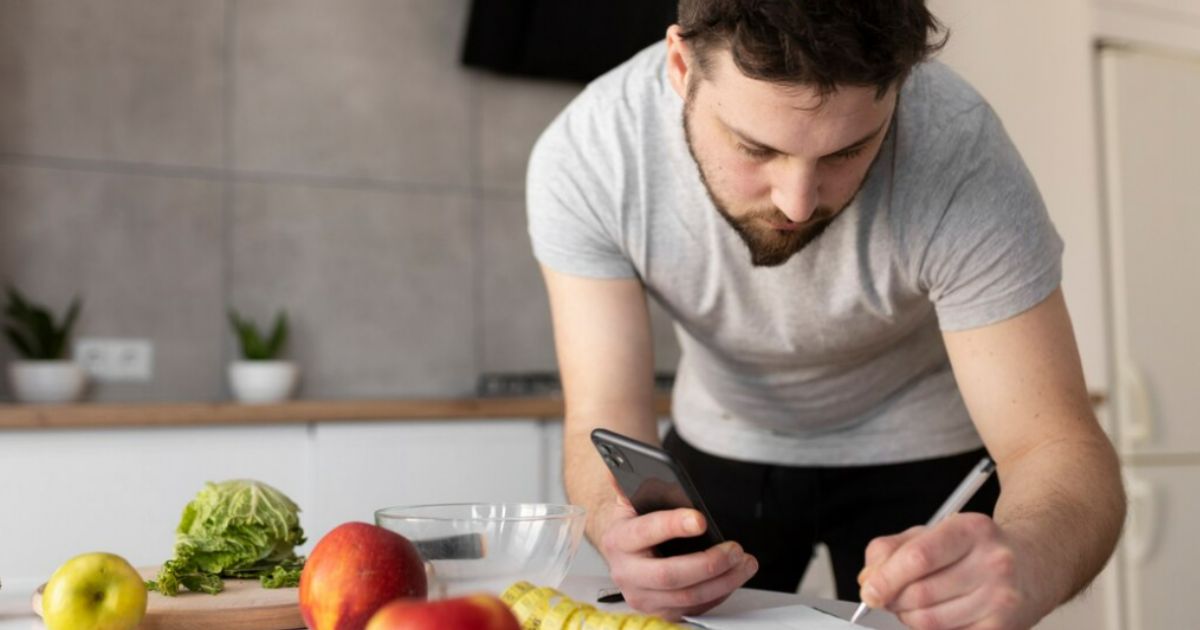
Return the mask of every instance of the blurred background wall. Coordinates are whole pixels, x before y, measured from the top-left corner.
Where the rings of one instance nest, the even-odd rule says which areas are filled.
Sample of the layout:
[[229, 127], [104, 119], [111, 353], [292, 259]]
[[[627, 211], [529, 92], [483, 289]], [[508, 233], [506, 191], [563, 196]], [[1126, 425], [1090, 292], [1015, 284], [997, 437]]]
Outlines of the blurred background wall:
[[[586, 75], [626, 53], [596, 52], [603, 62], [569, 81], [508, 76], [462, 66], [463, 52], [502, 70], [563, 76], [582, 66], [554, 45], [589, 51], [610, 40], [635, 48], [668, 21], [673, 0], [492, 0], [473, 10], [470, 0], [2, 0], [0, 8], [0, 277], [61, 312], [75, 293], [86, 301], [75, 336], [149, 339], [154, 345], [154, 375], [148, 383], [94, 383], [91, 400], [224, 400], [224, 369], [235, 353], [226, 313], [231, 306], [263, 323], [285, 308], [294, 329], [288, 353], [304, 370], [301, 398], [341, 398], [470, 395], [482, 374], [553, 371], [555, 365], [546, 297], [524, 233], [523, 182], [527, 154], [540, 131], [578, 92]], [[995, 2], [930, 0], [930, 7], [952, 30], [942, 57], [989, 98], [1030, 166], [1066, 244], [1064, 283], [1090, 387], [1108, 390], [1104, 273], [1092, 26], [1085, 20], [1087, 0]], [[654, 309], [657, 369], [670, 372], [679, 356], [667, 320]], [[579, 22], [602, 24], [590, 33], [553, 24], [574, 12]], [[484, 25], [494, 36], [465, 44]], [[518, 33], [542, 47], [520, 50]], [[0, 365], [13, 356], [2, 343]]]
[[[580, 89], [581, 84], [505, 77], [465, 68], [458, 63], [469, 14], [469, 0], [3, 0], [0, 11], [0, 277], [61, 312], [75, 293], [85, 305], [75, 337], [147, 338], [154, 343], [154, 376], [151, 382], [94, 384], [91, 400], [223, 400], [225, 366], [235, 352], [225, 313], [231, 306], [263, 323], [279, 309], [287, 309], [293, 327], [289, 353], [305, 370], [301, 397], [320, 398], [470, 395], [482, 373], [552, 370], [555, 366], [546, 297], [524, 233], [523, 182], [526, 157], [539, 132]], [[655, 313], [659, 369], [672, 370], [678, 352], [664, 319]], [[5, 344], [0, 363], [12, 357]]]

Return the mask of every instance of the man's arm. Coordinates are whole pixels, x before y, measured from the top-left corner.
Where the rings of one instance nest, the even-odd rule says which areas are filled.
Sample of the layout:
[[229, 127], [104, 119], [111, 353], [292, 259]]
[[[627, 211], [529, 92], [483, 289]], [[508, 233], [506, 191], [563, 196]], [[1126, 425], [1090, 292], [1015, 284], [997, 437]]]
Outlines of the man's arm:
[[643, 287], [636, 279], [591, 279], [565, 275], [543, 267], [554, 323], [554, 334], [566, 405], [564, 424], [564, 473], [568, 497], [588, 510], [587, 535], [609, 562], [611, 576], [632, 608], [674, 619], [715, 606], [756, 572], [757, 560], [743, 553], [736, 541], [723, 543], [703, 552], [670, 558], [655, 558], [651, 548], [668, 539], [698, 535], [704, 531], [704, 520], [696, 510], [680, 509], [639, 516], [617, 491], [611, 476], [590, 441], [590, 431], [600, 426], [651, 444], [659, 444], [653, 405], [653, 362], [650, 323]]
[[564, 391], [566, 410], [564, 422], [564, 472], [567, 494], [573, 502], [584, 506], [589, 510], [588, 536], [597, 546], [607, 512], [615, 501], [616, 492], [609, 480], [610, 474], [590, 442], [590, 431], [603, 427], [651, 444], [658, 444], [653, 404], [653, 364], [651, 332], [643, 287], [636, 279], [591, 279], [565, 275], [543, 267], [553, 317], [555, 344]]
[[965, 514], [950, 518], [931, 529], [920, 527], [872, 542], [867, 551], [867, 566], [862, 577], [864, 602], [874, 605], [885, 604], [912, 627], [1026, 628], [1083, 589], [1102, 568], [1118, 540], [1126, 504], [1115, 451], [1091, 411], [1071, 325], [1060, 289], [1040, 304], [1009, 320], [977, 329], [943, 334], [955, 376], [973, 420], [997, 466], [1002, 490], [992, 521]]

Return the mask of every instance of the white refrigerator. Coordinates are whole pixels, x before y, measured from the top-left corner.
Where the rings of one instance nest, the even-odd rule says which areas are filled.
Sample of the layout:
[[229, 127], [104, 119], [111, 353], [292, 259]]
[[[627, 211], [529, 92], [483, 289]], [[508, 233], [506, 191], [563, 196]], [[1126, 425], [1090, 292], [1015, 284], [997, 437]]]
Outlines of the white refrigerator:
[[1125, 630], [1142, 630], [1197, 627], [1195, 612], [1197, 573], [1200, 569], [1200, 57], [1166, 51], [1113, 46], [1100, 49], [1099, 60], [1109, 255], [1113, 404], [1113, 426], [1130, 498], [1130, 514], [1118, 557]]

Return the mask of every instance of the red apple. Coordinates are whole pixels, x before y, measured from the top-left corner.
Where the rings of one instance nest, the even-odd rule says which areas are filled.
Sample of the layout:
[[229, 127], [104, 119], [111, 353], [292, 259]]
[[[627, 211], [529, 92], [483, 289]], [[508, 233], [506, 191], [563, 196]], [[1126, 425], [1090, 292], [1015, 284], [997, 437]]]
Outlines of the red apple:
[[508, 607], [499, 598], [489, 595], [481, 594], [431, 602], [408, 600], [395, 600], [377, 611], [366, 626], [366, 630], [521, 630], [520, 624]]
[[308, 628], [315, 630], [362, 630], [373, 614], [386, 603], [397, 598], [416, 598], [424, 600], [428, 591], [423, 561], [414, 545], [400, 534], [367, 523], [349, 522], [338, 526], [320, 539], [307, 560], [301, 575], [299, 597], [301, 611]]

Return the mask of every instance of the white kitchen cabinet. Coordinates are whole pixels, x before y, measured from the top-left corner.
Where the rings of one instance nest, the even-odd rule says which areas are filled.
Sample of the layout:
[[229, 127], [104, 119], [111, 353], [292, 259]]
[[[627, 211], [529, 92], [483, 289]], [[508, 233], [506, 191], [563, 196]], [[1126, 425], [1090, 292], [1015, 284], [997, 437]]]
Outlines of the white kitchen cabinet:
[[1130, 518], [1122, 550], [1126, 569], [1124, 582], [1129, 630], [1179, 629], [1196, 627], [1193, 577], [1200, 555], [1197, 551], [1196, 533], [1200, 531], [1200, 503], [1196, 500], [1200, 479], [1200, 456], [1190, 465], [1164, 465], [1126, 466], [1126, 475], [1130, 496]]
[[1200, 508], [1195, 500], [1200, 485], [1200, 393], [1195, 381], [1200, 372], [1200, 201], [1190, 186], [1200, 175], [1195, 153], [1200, 140], [1200, 53], [1169, 52], [1163, 49], [1117, 46], [1101, 51], [1102, 109], [1106, 142], [1112, 296], [1116, 428], [1130, 496], [1130, 516], [1122, 547], [1125, 620], [1127, 630], [1194, 627], [1190, 581], [1183, 579], [1196, 565], [1195, 532], [1200, 530]]
[[1200, 453], [1200, 387], [1195, 386], [1200, 370], [1200, 199], [1190, 187], [1200, 176], [1196, 150], [1200, 143], [1200, 58], [1111, 47], [1101, 54], [1105, 133], [1109, 140], [1108, 160], [1114, 326], [1114, 363], [1119, 385], [1116, 391], [1118, 428], [1121, 450], [1128, 455]]
[[292, 497], [302, 508], [301, 520], [310, 541], [299, 550], [304, 554], [332, 527], [349, 520], [372, 522], [374, 509], [397, 504], [490, 501], [545, 501], [548, 493], [548, 468], [542, 422], [532, 419], [456, 420], [299, 424], [282, 426], [0, 431], [0, 571], [6, 592], [30, 591], [71, 555], [99, 549], [120, 554], [139, 566], [169, 559], [181, 510], [205, 482], [248, 477], [270, 483]]
[[319, 423], [313, 426], [312, 454], [314, 465], [311, 471], [314, 492], [308, 508], [311, 515], [305, 525], [313, 541], [340, 523], [352, 520], [372, 522], [374, 509], [403, 504], [463, 502], [534, 502], [543, 500], [547, 468], [540, 422], [530, 419], [505, 420], [370, 422]]
[[67, 558], [80, 553], [101, 550], [119, 553], [136, 565], [157, 564], [170, 557], [182, 508], [206, 482], [249, 477], [275, 485], [302, 506], [309, 502], [306, 428], [301, 426], [7, 431], [0, 433], [0, 566], [6, 591], [31, 590]]
[[[1200, 36], [1196, 35], [1200, 28], [1200, 0], [1087, 0], [1080, 15], [1094, 39], [1108, 43], [1118, 43], [1200, 53]], [[1080, 1], [1074, 0], [1066, 5]]]
[[1098, 0], [1101, 5], [1108, 5], [1128, 10], [1145, 12], [1151, 15], [1158, 15], [1165, 19], [1191, 18], [1200, 21], [1200, 0]]

